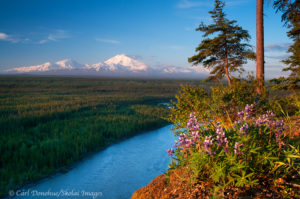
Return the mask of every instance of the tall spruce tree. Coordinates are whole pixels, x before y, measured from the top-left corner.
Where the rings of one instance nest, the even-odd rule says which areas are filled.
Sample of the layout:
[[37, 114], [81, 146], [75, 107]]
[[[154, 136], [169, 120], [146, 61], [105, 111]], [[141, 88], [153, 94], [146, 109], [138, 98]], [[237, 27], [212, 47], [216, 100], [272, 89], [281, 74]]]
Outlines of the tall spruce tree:
[[247, 42], [251, 39], [248, 31], [242, 29], [242, 27], [235, 25], [236, 21], [234, 20], [229, 20], [224, 16], [226, 16], [223, 10], [225, 3], [219, 0], [215, 0], [215, 6], [213, 10], [208, 12], [210, 13], [214, 23], [209, 25], [206, 25], [202, 22], [196, 30], [199, 31], [204, 32], [203, 36], [204, 38], [196, 49], [197, 54], [189, 58], [188, 57], [188, 61], [194, 65], [202, 63], [205, 68], [213, 69], [210, 73], [212, 75], [207, 79], [220, 79], [225, 76], [227, 78], [229, 86], [231, 86], [232, 72], [242, 72], [243, 70], [242, 65], [246, 63], [248, 58], [255, 59], [255, 55], [250, 45], [246, 43], [242, 43], [243, 40]]
[[289, 47], [288, 51], [291, 55], [286, 59], [282, 61], [288, 66], [282, 70], [291, 72], [288, 78], [281, 77], [272, 81], [277, 83], [279, 88], [284, 89], [300, 89], [300, 32], [300, 0], [274, 0], [273, 6], [276, 10], [282, 12], [282, 20], [285, 24], [289, 30], [287, 33], [288, 37], [292, 39], [294, 43]]
[[258, 84], [257, 88], [257, 92], [260, 96], [262, 93], [262, 92], [264, 85], [264, 35], [263, 16], [263, 8], [264, 0], [257, 0], [256, 3], [256, 77]]

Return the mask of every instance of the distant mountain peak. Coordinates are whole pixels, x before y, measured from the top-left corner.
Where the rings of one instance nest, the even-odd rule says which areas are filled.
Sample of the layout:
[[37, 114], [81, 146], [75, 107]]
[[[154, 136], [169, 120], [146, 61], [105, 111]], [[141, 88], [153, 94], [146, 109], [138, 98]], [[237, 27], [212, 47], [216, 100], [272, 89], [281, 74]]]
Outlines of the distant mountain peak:
[[76, 69], [83, 67], [83, 65], [71, 59], [65, 59], [63, 60], [57, 61], [55, 64], [57, 65], [59, 69], [74, 69], [78, 68]]
[[50, 62], [46, 62], [46, 63], [38, 65], [29, 66], [19, 67], [13, 68], [6, 70], [6, 72], [17, 71], [15, 72], [23, 73], [35, 71], [42, 72], [49, 71], [50, 69], [51, 64]]
[[65, 60], [57, 61], [55, 64], [65, 69], [72, 69], [73, 68], [71, 64], [72, 64], [72, 60], [70, 59], [63, 59]]
[[140, 61], [134, 59], [124, 54], [119, 54], [109, 59], [104, 62], [106, 65], [110, 66], [112, 70], [115, 70], [121, 67], [126, 69], [126, 68], [130, 70], [131, 71], [135, 72], [142, 71], [146, 71], [150, 68], [147, 65]]
[[3, 72], [14, 73], [22, 73], [43, 74], [66, 75], [92, 75], [111, 76], [144, 77], [181, 77], [179, 78], [188, 77], [208, 76], [209, 72], [208, 70], [200, 66], [195, 66], [181, 67], [170, 65], [164, 65], [160, 67], [156, 68], [152, 68], [147, 65], [133, 56], [129, 56], [125, 54], [118, 54], [104, 62], [100, 62], [93, 64], [81, 64], [71, 59], [65, 59], [51, 63], [47, 62], [39, 65], [25, 66], [8, 69]]

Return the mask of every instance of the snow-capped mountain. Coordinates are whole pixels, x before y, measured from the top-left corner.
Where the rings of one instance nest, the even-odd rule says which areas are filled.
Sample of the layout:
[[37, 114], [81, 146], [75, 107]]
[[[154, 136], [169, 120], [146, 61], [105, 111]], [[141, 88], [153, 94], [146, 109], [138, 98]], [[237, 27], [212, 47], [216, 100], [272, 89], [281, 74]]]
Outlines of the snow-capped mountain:
[[77, 62], [73, 60], [69, 59], [66, 59], [59, 61], [54, 64], [58, 66], [58, 69], [80, 69], [84, 67], [84, 65]]
[[54, 71], [61, 70], [67, 70], [80, 69], [84, 67], [84, 65], [80, 64], [77, 62], [73, 60], [69, 59], [63, 59], [65, 60], [57, 61], [57, 62], [53, 64], [49, 62], [47, 62], [43, 64], [30, 66], [18, 67], [12, 68], [5, 71], [8, 72], [17, 72], [21, 73], [38, 72]]
[[105, 67], [103, 63], [101, 62], [98, 63], [90, 65], [86, 64], [85, 67], [85, 69], [90, 70], [94, 70], [99, 71], [104, 69]]
[[43, 64], [30, 66], [17, 67], [6, 70], [5, 72], [10, 73], [29, 73], [40, 74], [63, 75], [89, 75], [112, 76], [151, 77], [180, 77], [185, 78], [191, 77], [208, 76], [209, 71], [201, 67], [197, 66], [183, 67], [179, 67], [167, 65], [159, 66], [156, 68], [151, 68], [141, 61], [137, 60], [130, 56], [123, 54], [119, 54], [103, 62], [99, 62], [95, 64], [81, 64], [75, 61], [70, 59], [66, 59], [58, 61], [54, 63], [47, 62]]
[[120, 70], [129, 70], [133, 72], [144, 71], [150, 70], [149, 69], [149, 67], [147, 65], [140, 61], [134, 59], [124, 54], [119, 54], [109, 59], [104, 62], [105, 65], [109, 66], [109, 67], [111, 71]]
[[85, 66], [86, 69], [93, 69], [97, 71], [114, 72], [112, 71], [119, 72], [127, 72], [125, 71], [135, 72], [148, 71], [149, 69], [149, 67], [147, 65], [140, 61], [134, 59], [124, 54], [119, 54], [107, 60], [103, 63], [101, 62], [94, 64]]
[[23, 67], [19, 67], [8, 69], [7, 68], [6, 72], [13, 72], [13, 71], [21, 73], [25, 73], [34, 71], [38, 72], [49, 71], [51, 66], [51, 63], [50, 62], [46, 62], [46, 63], [38, 65], [28, 66]]

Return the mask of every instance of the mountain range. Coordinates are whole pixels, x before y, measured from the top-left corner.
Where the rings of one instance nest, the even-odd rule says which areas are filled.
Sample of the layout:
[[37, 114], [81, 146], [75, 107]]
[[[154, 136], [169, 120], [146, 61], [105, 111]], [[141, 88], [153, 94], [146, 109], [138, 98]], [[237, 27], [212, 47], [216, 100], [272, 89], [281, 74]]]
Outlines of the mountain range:
[[101, 62], [89, 65], [90, 64], [82, 64], [70, 59], [66, 59], [52, 63], [48, 62], [38, 65], [18, 67], [11, 68], [4, 71], [5, 73], [12, 74], [33, 74], [66, 75], [82, 75], [105, 76], [116, 76], [153, 77], [181, 77], [202, 78], [209, 75], [209, 71], [199, 66], [192, 66], [183, 68], [174, 66], [165, 66], [158, 68], [152, 68], [147, 65], [141, 61], [127, 55], [123, 54], [119, 54], [103, 62]]

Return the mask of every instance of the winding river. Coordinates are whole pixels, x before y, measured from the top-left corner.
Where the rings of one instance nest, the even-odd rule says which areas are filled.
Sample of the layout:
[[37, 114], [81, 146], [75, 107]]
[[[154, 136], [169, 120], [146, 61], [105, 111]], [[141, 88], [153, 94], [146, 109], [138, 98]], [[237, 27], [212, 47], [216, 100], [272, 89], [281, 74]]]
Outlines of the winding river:
[[170, 130], [171, 124], [162, 128], [139, 135], [113, 145], [85, 159], [81, 162], [75, 165], [73, 169], [64, 174], [58, 174], [46, 179], [27, 189], [19, 190], [11, 194], [20, 198], [68, 198], [113, 199], [126, 199], [130, 198], [134, 191], [150, 183], [152, 179], [166, 171], [170, 162], [170, 158], [166, 152], [166, 149], [171, 148], [174, 142], [174, 138], [173, 134]]

